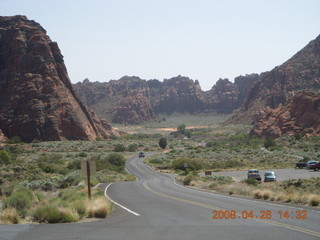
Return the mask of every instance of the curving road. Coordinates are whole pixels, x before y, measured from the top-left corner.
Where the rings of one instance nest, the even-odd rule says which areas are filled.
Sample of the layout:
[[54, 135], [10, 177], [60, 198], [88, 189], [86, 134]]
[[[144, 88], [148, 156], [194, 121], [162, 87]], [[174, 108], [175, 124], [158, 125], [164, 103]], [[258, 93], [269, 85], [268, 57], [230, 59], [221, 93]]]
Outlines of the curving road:
[[[133, 157], [127, 160], [126, 166], [127, 170], [139, 178], [135, 182], [117, 183], [106, 186], [105, 194], [117, 205], [112, 217], [107, 219], [89, 223], [58, 224], [52, 225], [24, 225], [0, 226], [0, 239], [46, 240], [97, 239], [149, 240], [178, 239], [190, 240], [215, 239], [243, 239], [247, 240], [270, 239], [290, 240], [295, 239], [320, 239], [320, 208], [298, 207], [240, 198], [190, 189], [175, 183], [170, 176], [155, 172], [143, 163], [143, 158]], [[227, 219], [221, 214], [234, 211], [233, 219]], [[222, 219], [211, 219], [214, 215], [213, 211], [217, 211]], [[289, 214], [286, 218], [280, 219], [279, 211]], [[306, 215], [307, 219], [295, 219], [299, 214]], [[247, 217], [251, 210], [253, 218]], [[261, 219], [266, 216], [270, 219]], [[267, 213], [272, 215], [262, 216]]]

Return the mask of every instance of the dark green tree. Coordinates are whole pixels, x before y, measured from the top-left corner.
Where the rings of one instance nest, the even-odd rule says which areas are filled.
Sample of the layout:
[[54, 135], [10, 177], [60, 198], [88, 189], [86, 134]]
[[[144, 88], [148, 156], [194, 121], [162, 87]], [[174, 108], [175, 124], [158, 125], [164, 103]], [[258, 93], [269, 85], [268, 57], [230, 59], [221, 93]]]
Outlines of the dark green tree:
[[167, 145], [167, 139], [163, 137], [161, 137], [159, 141], [159, 146], [163, 149], [165, 149]]

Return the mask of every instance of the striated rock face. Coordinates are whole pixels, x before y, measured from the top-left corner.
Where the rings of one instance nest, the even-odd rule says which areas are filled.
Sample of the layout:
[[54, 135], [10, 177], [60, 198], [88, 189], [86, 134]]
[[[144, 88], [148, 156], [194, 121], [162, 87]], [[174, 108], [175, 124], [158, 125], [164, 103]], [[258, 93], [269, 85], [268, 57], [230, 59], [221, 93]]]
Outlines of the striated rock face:
[[201, 111], [204, 107], [204, 100], [203, 100], [201, 88], [198, 81], [194, 81], [186, 77], [179, 76], [169, 79], [165, 79], [162, 83], [157, 80], [152, 80], [147, 82], [150, 90], [150, 98], [151, 104], [153, 108], [156, 113], [166, 113], [170, 114], [174, 112], [187, 112], [191, 113]]
[[252, 74], [248, 75], [235, 77], [235, 86], [237, 90], [238, 96], [237, 108], [241, 106], [246, 99], [247, 96], [254, 86], [260, 79], [260, 75], [258, 74]]
[[105, 138], [112, 134], [116, 134], [112, 128], [106, 129], [99, 119], [86, 109], [75, 92], [69, 79], [62, 55], [56, 42], [52, 42], [46, 34], [46, 32], [38, 23], [29, 20], [24, 16], [15, 16], [13, 17], [0, 17], [0, 125], [2, 130], [7, 137], [18, 136], [24, 141], [29, 142], [35, 139], [48, 140], [80, 139], [85, 140], [92, 140], [98, 138]]
[[212, 108], [221, 113], [229, 113], [236, 109], [238, 104], [238, 94], [239, 94], [235, 85], [227, 79], [219, 79], [216, 84], [216, 85], [213, 86], [211, 90], [207, 91], [205, 94], [206, 104], [208, 108]]
[[247, 123], [249, 121], [257, 110], [266, 107], [275, 108], [281, 104], [286, 104], [291, 97], [298, 91], [307, 90], [316, 90], [320, 89], [320, 34], [316, 39], [312, 41], [305, 47], [297, 53], [290, 59], [280, 66], [275, 68], [269, 72], [262, 73], [259, 78], [261, 79], [255, 83], [248, 93], [245, 99], [241, 109], [234, 117], [234, 121], [238, 122], [242, 119], [246, 119]]
[[[108, 118], [115, 123], [136, 124], [153, 119], [156, 115], [161, 113], [170, 114], [174, 112], [189, 113], [194, 113], [208, 110], [229, 113], [238, 107], [240, 103], [238, 96], [244, 92], [254, 84], [250, 77], [247, 84], [247, 77], [241, 83], [235, 84], [226, 79], [220, 79], [212, 89], [206, 92], [202, 91], [199, 82], [186, 77], [178, 76], [161, 82], [158, 80], [143, 80], [138, 77], [130, 77], [126, 76], [116, 81], [113, 80], [107, 83], [93, 82], [88, 81], [87, 79], [74, 85], [84, 103], [91, 108], [101, 117]], [[243, 89], [239, 88], [243, 84], [247, 85]]]
[[140, 93], [138, 92], [131, 92], [133, 93], [128, 93], [128, 96], [120, 100], [119, 104], [114, 108], [114, 116], [112, 120], [112, 122], [124, 124], [138, 124], [155, 118], [155, 115], [151, 106], [148, 98]]
[[292, 135], [296, 133], [300, 133], [305, 136], [314, 135], [312, 134], [320, 135], [320, 93], [310, 92], [298, 92], [294, 97], [290, 99], [286, 105], [281, 105], [274, 109], [268, 107], [264, 110], [258, 111], [254, 117], [254, 127], [251, 131], [251, 135], [254, 134], [260, 136], [264, 138], [273, 137], [275, 138], [285, 134]]

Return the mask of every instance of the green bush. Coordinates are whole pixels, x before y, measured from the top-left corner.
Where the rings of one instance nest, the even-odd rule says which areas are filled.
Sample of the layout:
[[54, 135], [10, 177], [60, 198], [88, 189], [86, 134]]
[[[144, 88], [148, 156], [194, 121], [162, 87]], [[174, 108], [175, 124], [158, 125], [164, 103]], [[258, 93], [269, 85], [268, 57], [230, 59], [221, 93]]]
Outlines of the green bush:
[[124, 145], [119, 143], [119, 144], [114, 145], [113, 151], [116, 152], [122, 152], [126, 151], [126, 149]]
[[54, 205], [43, 205], [45, 206], [41, 206], [36, 209], [33, 216], [34, 220], [40, 223], [66, 223], [73, 222], [77, 220], [73, 213], [72, 212], [65, 209], [59, 208], [58, 206]]
[[138, 147], [138, 145], [136, 144], [131, 144], [128, 146], [128, 150], [129, 152], [133, 152], [137, 151]]
[[172, 164], [173, 169], [178, 170], [185, 170], [184, 164], [187, 163], [188, 167], [187, 168], [192, 171], [199, 170], [203, 168], [204, 168], [204, 164], [202, 160], [200, 159], [182, 158], [175, 160]]
[[125, 159], [123, 155], [115, 153], [112, 153], [107, 156], [106, 161], [113, 165], [117, 167], [116, 169], [119, 170], [123, 170], [124, 168], [126, 159]]
[[12, 194], [12, 195], [3, 200], [3, 204], [5, 208], [11, 207], [16, 209], [19, 214], [24, 217], [26, 214], [26, 210], [30, 208], [32, 204], [33, 196], [32, 192], [29, 190], [23, 187], [18, 187]]
[[83, 152], [82, 152], [77, 155], [80, 157], [87, 157], [89, 155], [87, 153]]
[[248, 179], [243, 180], [243, 182], [249, 185], [257, 186], [259, 183], [256, 179], [252, 178], [248, 178]]
[[303, 136], [301, 133], [295, 133], [295, 135], [294, 136], [296, 140], [301, 140]]
[[78, 170], [81, 169], [81, 160], [72, 160], [74, 161], [70, 161], [67, 166], [68, 169]]
[[271, 138], [266, 138], [268, 139], [265, 139], [263, 143], [265, 148], [273, 147], [277, 145], [276, 144], [275, 139]]
[[151, 159], [149, 162], [153, 164], [162, 164], [163, 162], [164, 161], [158, 158], [153, 158], [155, 159]]
[[0, 164], [8, 164], [10, 162], [11, 158], [11, 157], [6, 150], [0, 150]]

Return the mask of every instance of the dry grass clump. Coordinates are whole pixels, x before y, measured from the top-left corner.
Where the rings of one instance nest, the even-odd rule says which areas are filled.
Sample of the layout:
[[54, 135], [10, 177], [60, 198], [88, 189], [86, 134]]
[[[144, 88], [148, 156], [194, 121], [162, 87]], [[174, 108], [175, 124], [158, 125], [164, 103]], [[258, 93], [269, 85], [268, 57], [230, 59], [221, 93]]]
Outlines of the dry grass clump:
[[258, 199], [262, 199], [266, 200], [270, 199], [271, 201], [272, 197], [274, 200], [274, 193], [270, 190], [259, 190], [261, 189], [254, 191], [253, 194], [254, 198]]
[[320, 206], [320, 195], [316, 194], [312, 194], [311, 196], [310, 194], [309, 201], [309, 205], [314, 206]]
[[1, 210], [0, 215], [0, 224], [18, 224], [20, 221], [20, 217], [15, 208], [7, 208], [3, 210]]
[[105, 197], [101, 197], [94, 200], [89, 203], [87, 209], [88, 217], [91, 218], [95, 217], [96, 218], [105, 218], [109, 215], [111, 214], [112, 209], [112, 205], [110, 201], [108, 201]]

